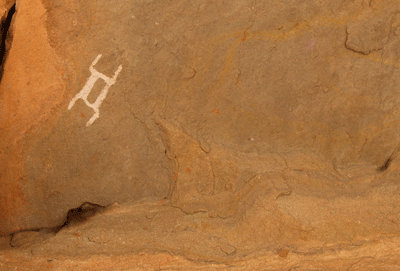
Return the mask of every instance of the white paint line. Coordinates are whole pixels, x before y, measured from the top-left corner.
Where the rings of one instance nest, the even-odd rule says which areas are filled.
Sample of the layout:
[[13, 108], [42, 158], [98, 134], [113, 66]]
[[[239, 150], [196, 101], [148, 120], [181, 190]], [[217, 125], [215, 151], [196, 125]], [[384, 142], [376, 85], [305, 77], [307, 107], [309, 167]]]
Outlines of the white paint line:
[[[78, 99], [82, 99], [85, 103], [85, 104], [93, 109], [95, 113], [87, 123], [86, 126], [90, 126], [99, 116], [100, 112], [99, 111], [99, 107], [100, 107], [108, 92], [108, 90], [116, 81], [118, 75], [122, 69], [122, 65], [120, 65], [112, 78], [108, 77], [94, 69], [94, 67], [102, 56], [100, 53], [93, 62], [89, 69], [91, 73], [91, 75], [88, 79], [85, 85], [82, 89], [70, 102], [68, 109], [70, 110]], [[102, 89], [99, 95], [94, 103], [90, 103], [87, 99], [88, 96], [92, 90], [95, 82], [100, 78], [106, 82], [106, 86]]]

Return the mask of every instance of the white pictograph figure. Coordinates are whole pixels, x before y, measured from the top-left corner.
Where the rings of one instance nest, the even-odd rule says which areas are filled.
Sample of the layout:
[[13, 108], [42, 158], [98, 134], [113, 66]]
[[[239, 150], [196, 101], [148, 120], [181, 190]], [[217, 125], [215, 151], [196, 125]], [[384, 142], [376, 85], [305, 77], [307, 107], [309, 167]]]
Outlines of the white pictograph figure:
[[[86, 126], [90, 126], [99, 116], [99, 109], [108, 92], [108, 90], [116, 81], [118, 75], [122, 69], [122, 65], [120, 65], [112, 78], [108, 77], [94, 69], [93, 66], [98, 62], [102, 55], [100, 53], [93, 62], [89, 69], [91, 73], [91, 75], [82, 89], [71, 101], [68, 107], [69, 111], [78, 99], [82, 99], [86, 104], [88, 106], [92, 108], [96, 112], [87, 123]], [[101, 91], [99, 95], [94, 103], [89, 103], [87, 98], [93, 88], [94, 84], [99, 78], [103, 79], [106, 83], [106, 85]]]

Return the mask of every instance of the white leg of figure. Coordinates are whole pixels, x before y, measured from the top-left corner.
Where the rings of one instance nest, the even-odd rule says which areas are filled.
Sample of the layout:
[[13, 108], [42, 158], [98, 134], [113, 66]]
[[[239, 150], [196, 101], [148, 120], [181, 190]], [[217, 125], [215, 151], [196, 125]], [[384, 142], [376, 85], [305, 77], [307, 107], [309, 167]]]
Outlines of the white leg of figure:
[[99, 118], [99, 110], [97, 108], [93, 108], [93, 109], [95, 112], [95, 113], [91, 118], [86, 124], [87, 128], [88, 127], [98, 118]]
[[92, 63], [91, 67], [92, 69], [94, 65], [96, 65], [99, 60], [102, 56], [102, 54], [99, 54], [96, 58]]

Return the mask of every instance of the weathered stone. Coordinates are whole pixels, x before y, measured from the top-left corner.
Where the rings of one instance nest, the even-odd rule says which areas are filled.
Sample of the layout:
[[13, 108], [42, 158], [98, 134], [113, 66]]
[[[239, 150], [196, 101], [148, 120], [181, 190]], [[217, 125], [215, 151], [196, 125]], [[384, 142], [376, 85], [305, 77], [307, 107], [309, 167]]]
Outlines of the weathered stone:
[[[70, 258], [84, 269], [93, 268], [95, 259], [106, 269], [129, 269], [121, 262], [134, 263], [132, 269], [193, 267], [210, 268], [205, 262], [213, 262], [221, 267], [261, 269], [267, 261], [271, 270], [288, 269], [390, 269], [398, 263], [400, 203], [398, 177], [400, 173], [399, 112], [400, 3], [396, 0], [286, 1], [130, 1], [30, 0], [18, 0], [10, 29], [13, 33], [0, 87], [0, 235], [13, 235], [1, 238], [0, 269], [23, 267], [48, 268], [71, 269]], [[77, 223], [68, 223], [67, 217], [85, 203], [100, 207], [119, 203]], [[3, 18], [14, 2], [2, 1], [0, 9]], [[178, 256], [172, 259], [166, 252]]]
[[368, 9], [368, 11], [358, 17], [356, 22], [348, 26], [347, 31], [347, 36], [346, 45], [348, 48], [366, 55], [375, 50], [379, 50], [383, 49], [384, 44], [388, 42], [391, 31], [391, 27], [393, 19], [396, 14], [395, 10], [389, 9], [387, 13], [379, 14], [379, 17], [375, 17], [374, 15], [373, 9]]

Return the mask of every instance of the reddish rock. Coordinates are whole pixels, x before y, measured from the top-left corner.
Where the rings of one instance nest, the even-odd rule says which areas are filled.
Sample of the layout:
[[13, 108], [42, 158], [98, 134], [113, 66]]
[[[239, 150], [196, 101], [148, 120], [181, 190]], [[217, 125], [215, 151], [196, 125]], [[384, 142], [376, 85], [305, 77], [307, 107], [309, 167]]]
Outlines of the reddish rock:
[[43, 222], [43, 216], [39, 214], [37, 207], [30, 202], [29, 192], [24, 189], [27, 182], [31, 181], [27, 175], [24, 158], [28, 149], [26, 139], [37, 134], [37, 128], [45, 130], [54, 119], [54, 112], [63, 100], [65, 93], [65, 83], [62, 78], [64, 72], [60, 60], [54, 53], [47, 41], [47, 33], [44, 23], [46, 11], [39, 1], [19, 1], [16, 7], [17, 11], [11, 26], [13, 34], [12, 46], [9, 51], [4, 69], [4, 73], [0, 87], [0, 115], [3, 116], [0, 120], [1, 137], [0, 142], [0, 161], [1, 169], [0, 184], [1, 188], [0, 213], [0, 230], [2, 234], [26, 228], [41, 226]]

